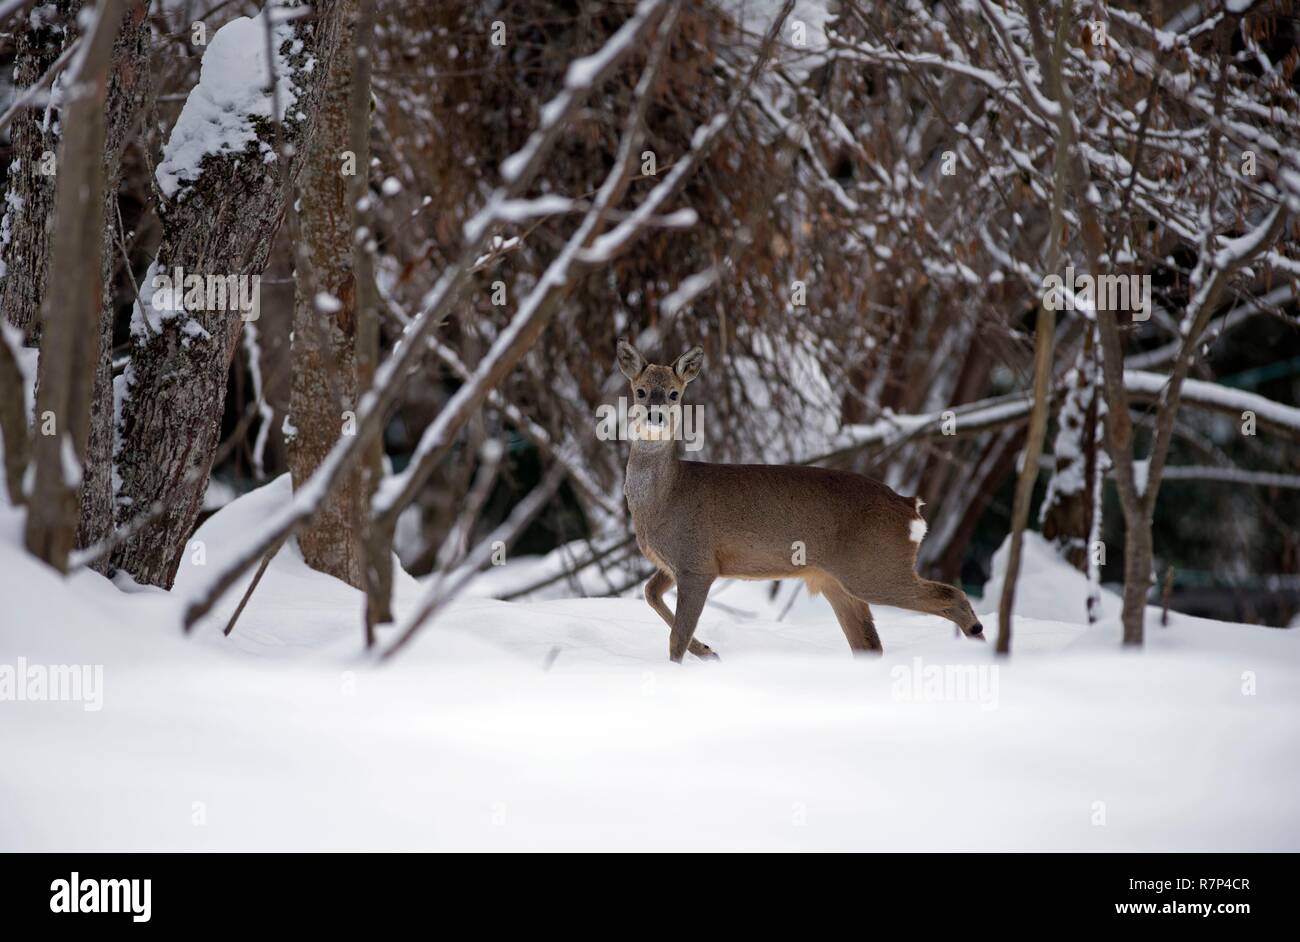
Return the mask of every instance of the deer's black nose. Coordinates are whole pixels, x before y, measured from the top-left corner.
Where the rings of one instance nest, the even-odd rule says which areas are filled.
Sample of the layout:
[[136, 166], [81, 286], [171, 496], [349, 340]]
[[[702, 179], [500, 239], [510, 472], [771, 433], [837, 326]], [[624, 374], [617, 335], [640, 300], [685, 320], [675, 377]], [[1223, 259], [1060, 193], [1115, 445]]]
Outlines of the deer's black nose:
[[976, 636], [980, 636], [983, 632], [983, 627], [981, 623], [977, 622], [970, 628], [970, 634]]

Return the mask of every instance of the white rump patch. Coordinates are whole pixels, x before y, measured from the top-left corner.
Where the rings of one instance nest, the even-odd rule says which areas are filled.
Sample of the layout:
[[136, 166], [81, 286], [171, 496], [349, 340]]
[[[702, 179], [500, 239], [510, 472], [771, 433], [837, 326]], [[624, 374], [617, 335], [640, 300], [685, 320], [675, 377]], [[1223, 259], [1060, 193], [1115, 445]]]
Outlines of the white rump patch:
[[921, 508], [925, 505], [919, 496], [915, 498], [915, 509], [918, 517], [910, 522], [910, 539], [917, 544], [921, 543], [928, 530], [926, 521], [920, 517]]

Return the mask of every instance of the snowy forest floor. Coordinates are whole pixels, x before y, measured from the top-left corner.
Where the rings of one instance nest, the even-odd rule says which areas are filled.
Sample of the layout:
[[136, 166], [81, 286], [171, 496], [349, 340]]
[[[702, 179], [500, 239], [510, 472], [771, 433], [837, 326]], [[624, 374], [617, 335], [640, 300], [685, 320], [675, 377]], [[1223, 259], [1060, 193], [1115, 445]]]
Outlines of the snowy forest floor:
[[[1020, 584], [1012, 660], [998, 664], [989, 645], [960, 639], [947, 621], [886, 608], [875, 609], [886, 656], [853, 660], [826, 601], [801, 594], [783, 616], [791, 587], [770, 599], [770, 583], [718, 584], [697, 632], [723, 660], [668, 664], [666, 627], [641, 599], [562, 598], [508, 604], [481, 596], [504, 580], [525, 584], [553, 560], [524, 559], [492, 571], [393, 660], [376, 667], [360, 650], [360, 593], [307, 568], [292, 545], [277, 556], [230, 639], [220, 633], [240, 594], [234, 591], [190, 639], [178, 629], [181, 606], [196, 569], [187, 558], [172, 594], [82, 572], [65, 581], [21, 551], [18, 515], [0, 507], [0, 663], [103, 665], [102, 710], [74, 702], [0, 702], [0, 851], [363, 849], [1300, 850], [1300, 633], [1175, 616], [1165, 629], [1152, 610], [1144, 651], [1121, 652], [1112, 596], [1105, 623], [1084, 626], [1082, 579], [1031, 538]], [[289, 496], [285, 477], [220, 510], [198, 533], [212, 566], [241, 533]], [[421, 587], [403, 574], [396, 594], [400, 613]], [[974, 603], [991, 635], [997, 630], [991, 602]]]

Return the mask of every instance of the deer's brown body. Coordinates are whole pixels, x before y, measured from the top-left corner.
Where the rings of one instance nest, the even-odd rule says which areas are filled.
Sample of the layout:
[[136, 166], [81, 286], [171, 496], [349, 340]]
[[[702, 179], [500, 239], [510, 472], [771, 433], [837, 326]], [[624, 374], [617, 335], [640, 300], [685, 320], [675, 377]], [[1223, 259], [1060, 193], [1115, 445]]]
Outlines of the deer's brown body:
[[[635, 426], [624, 487], [639, 547], [658, 570], [646, 585], [646, 599], [671, 627], [669, 658], [678, 662], [688, 649], [699, 657], [713, 656], [710, 649], [692, 637], [711, 583], [719, 577], [751, 579], [802, 578], [812, 592], [826, 595], [853, 651], [881, 651], [869, 604], [878, 603], [939, 615], [953, 621], [968, 636], [979, 636], [983, 630], [964, 593], [953, 587], [918, 577], [914, 562], [925, 528], [918, 499], [902, 497], [880, 482], [850, 472], [803, 466], [710, 464], [678, 459], [673, 423], [685, 386], [698, 374], [704, 354], [697, 346], [668, 367], [648, 364], [628, 343], [619, 341], [619, 365], [632, 382], [634, 404], [669, 409], [666, 424]], [[676, 614], [667, 608], [662, 595], [675, 582], [679, 590]]]

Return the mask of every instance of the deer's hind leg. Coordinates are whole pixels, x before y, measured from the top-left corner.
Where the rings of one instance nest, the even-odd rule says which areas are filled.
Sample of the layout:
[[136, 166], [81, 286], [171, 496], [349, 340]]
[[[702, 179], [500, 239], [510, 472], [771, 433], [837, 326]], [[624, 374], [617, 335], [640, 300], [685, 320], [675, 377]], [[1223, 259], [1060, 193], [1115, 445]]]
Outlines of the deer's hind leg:
[[855, 574], [838, 575], [844, 587], [850, 594], [863, 601], [907, 609], [918, 612], [940, 616], [953, 622], [966, 636], [982, 640], [983, 627], [963, 591], [953, 586], [921, 578], [912, 570], [905, 575], [889, 580], [877, 577], [868, 579]]
[[[675, 617], [663, 599], [663, 593], [673, 585], [674, 580], [670, 574], [662, 570], [657, 570], [647, 582], [644, 590], [647, 601], [666, 623], [671, 631], [674, 625]], [[718, 655], [706, 644], [692, 638], [688, 646], [690, 653], [702, 659], [719, 660]]]
[[822, 592], [834, 611], [851, 649], [855, 654], [872, 653], [878, 654], [883, 652], [883, 647], [875, 627], [869, 604], [853, 595], [837, 582], [827, 582], [822, 588]]

